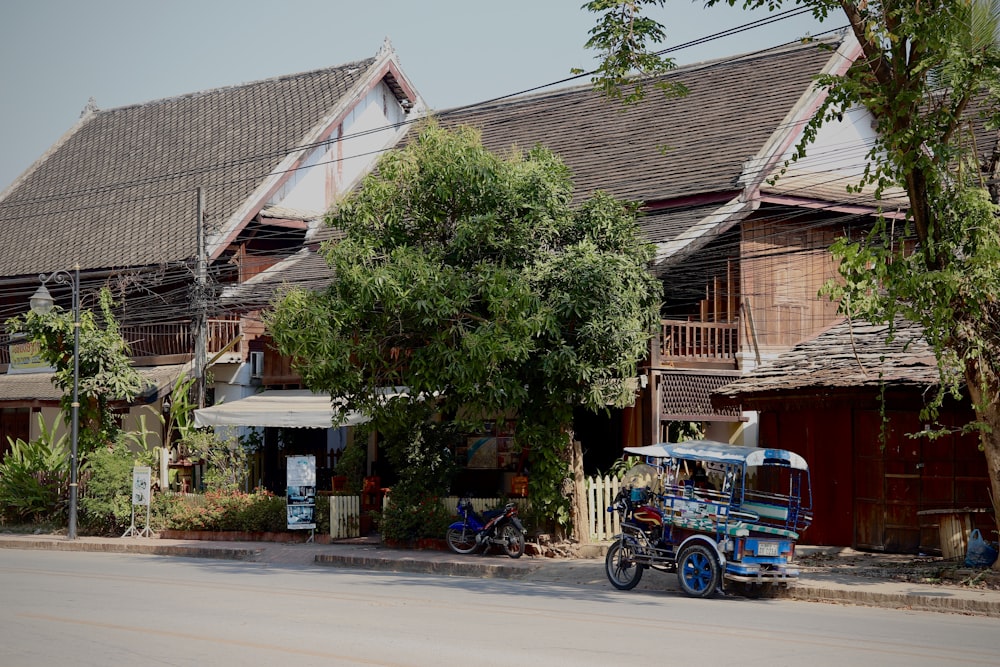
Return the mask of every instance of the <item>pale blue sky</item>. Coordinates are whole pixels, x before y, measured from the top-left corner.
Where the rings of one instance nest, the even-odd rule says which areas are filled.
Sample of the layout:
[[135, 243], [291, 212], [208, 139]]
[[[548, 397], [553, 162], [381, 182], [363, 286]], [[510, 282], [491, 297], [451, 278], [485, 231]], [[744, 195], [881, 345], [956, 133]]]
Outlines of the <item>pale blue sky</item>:
[[[565, 79], [573, 67], [593, 69], [595, 55], [582, 47], [596, 18], [581, 8], [582, 0], [286, 0], [2, 0], [0, 12], [0, 192], [74, 124], [91, 96], [104, 109], [280, 75], [333, 66], [374, 55], [386, 37], [390, 38], [411, 81], [432, 108], [442, 109], [510, 94]], [[806, 14], [676, 52], [673, 57], [682, 64], [756, 50], [842, 25], [838, 16], [821, 26]], [[699, 1], [671, 0], [654, 16], [668, 27], [666, 48], [768, 17], [766, 10], [751, 14], [728, 6], [704, 9]]]

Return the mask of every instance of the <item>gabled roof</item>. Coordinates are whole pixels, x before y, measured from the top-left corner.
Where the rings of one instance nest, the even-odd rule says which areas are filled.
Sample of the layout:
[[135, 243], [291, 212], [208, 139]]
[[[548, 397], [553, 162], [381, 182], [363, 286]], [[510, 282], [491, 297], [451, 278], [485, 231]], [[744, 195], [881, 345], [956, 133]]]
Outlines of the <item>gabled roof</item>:
[[24, 276], [78, 264], [84, 271], [185, 261], [196, 255], [196, 188], [204, 187], [208, 238], [226, 238], [249, 219], [248, 204], [265, 205], [263, 187], [284, 176], [274, 172], [286, 169], [289, 155], [323, 138], [324, 128], [370, 86], [383, 79], [395, 90], [400, 85], [386, 65], [389, 54], [384, 48], [379, 56], [338, 66], [106, 110], [86, 110], [80, 121], [0, 197], [0, 266], [5, 276]]
[[668, 98], [651, 86], [643, 102], [628, 107], [604, 98], [589, 85], [440, 112], [437, 117], [445, 125], [465, 124], [481, 128], [485, 145], [492, 150], [507, 151], [513, 143], [523, 150], [540, 143], [557, 153], [572, 170], [579, 198], [600, 188], [619, 198], [650, 203], [712, 193], [734, 193], [742, 189], [745, 162], [758, 157], [775, 134], [796, 133], [800, 128], [786, 125], [812, 88], [813, 79], [839, 55], [834, 50], [840, 42], [826, 41], [784, 47], [682, 67], [661, 78], [666, 81], [683, 83], [689, 90], [687, 96]]
[[889, 325], [877, 325], [857, 320], [844, 320], [813, 339], [799, 344], [773, 361], [765, 363], [742, 378], [712, 391], [712, 405], [731, 405], [750, 398], [768, 395], [785, 395], [805, 390], [856, 389], [876, 389], [882, 385], [923, 389], [940, 384], [935, 354], [923, 337], [921, 327], [900, 319], [896, 324], [893, 341], [886, 342]]
[[[619, 198], [652, 204], [638, 222], [647, 241], [661, 243], [669, 255], [677, 247], [690, 247], [724, 229], [748, 204], [733, 205], [747, 186], [744, 180], [748, 168], [759, 181], [767, 174], [759, 165], [787, 145], [801, 129], [800, 118], [812, 112], [809, 103], [815, 95], [812, 83], [815, 76], [845, 61], [838, 49], [840, 39], [795, 45], [678, 68], [663, 79], [685, 83], [690, 92], [682, 98], [667, 98], [652, 86], [643, 102], [626, 108], [601, 96], [588, 85], [440, 111], [434, 114], [443, 126], [469, 125], [481, 130], [485, 147], [503, 155], [514, 146], [524, 151], [540, 143], [557, 153], [573, 172], [577, 202], [599, 188]], [[296, 257], [266, 276], [270, 285], [286, 280], [298, 283], [301, 258]], [[321, 231], [314, 240], [327, 239], [331, 231]]]

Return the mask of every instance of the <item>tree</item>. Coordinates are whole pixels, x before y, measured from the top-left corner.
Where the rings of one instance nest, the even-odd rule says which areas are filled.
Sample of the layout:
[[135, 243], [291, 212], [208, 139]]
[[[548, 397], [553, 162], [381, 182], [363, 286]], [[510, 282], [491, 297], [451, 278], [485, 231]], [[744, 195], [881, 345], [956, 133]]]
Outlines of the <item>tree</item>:
[[[132, 365], [128, 345], [121, 336], [112, 310], [113, 302], [109, 291], [101, 290], [99, 301], [101, 316], [97, 317], [91, 310], [81, 309], [79, 339], [79, 439], [81, 458], [100, 444], [109, 445], [114, 442], [119, 429], [111, 408], [112, 401], [131, 401], [143, 390], [143, 379]], [[53, 383], [64, 392], [60, 402], [65, 420], [69, 423], [72, 407], [72, 392], [74, 379], [73, 356], [73, 314], [58, 308], [44, 315], [30, 311], [24, 315], [9, 319], [6, 324], [10, 331], [25, 333], [30, 339], [41, 343], [40, 357], [54, 368]]]
[[[431, 400], [437, 413], [463, 424], [516, 412], [516, 443], [529, 451], [532, 510], [564, 527], [571, 523], [572, 408], [579, 404], [595, 409], [632, 403], [637, 364], [645, 355], [658, 307], [659, 286], [647, 270], [652, 250], [638, 238], [634, 207], [599, 193], [573, 209], [571, 174], [558, 158], [542, 147], [501, 157], [484, 149], [477, 131], [464, 127], [449, 131], [430, 123], [418, 129], [408, 147], [385, 154], [363, 184], [328, 216], [327, 222], [345, 231], [346, 239], [323, 248], [336, 280], [326, 292], [290, 291], [266, 318], [278, 347], [293, 358], [306, 386], [338, 397], [344, 409], [357, 409], [372, 416], [376, 427], [388, 433], [412, 433], [411, 443], [440, 443], [440, 438], [422, 436], [427, 411], [418, 404]], [[407, 387], [406, 396], [387, 397], [385, 387]], [[435, 461], [433, 452], [419, 458]]]
[[[996, 129], [999, 119], [997, 97], [1000, 86], [1000, 49], [997, 42], [1000, 6], [996, 0], [868, 1], [797, 0], [821, 19], [841, 9], [863, 52], [844, 76], [822, 78], [829, 94], [805, 133], [798, 152], [801, 156], [820, 125], [853, 106], [864, 106], [875, 120], [877, 136], [861, 186], [873, 186], [877, 197], [889, 186], [903, 186], [909, 202], [907, 233], [914, 242], [904, 243], [891, 225], [879, 223], [861, 243], [839, 242], [833, 250], [840, 261], [843, 282], [831, 291], [847, 314], [891, 325], [897, 313], [921, 325], [937, 356], [941, 378], [940, 391], [924, 415], [932, 420], [946, 393], [958, 396], [963, 386], [975, 409], [977, 420], [965, 428], [979, 430], [990, 480], [996, 521], [1000, 529], [1000, 243], [996, 180], [1000, 156], [995, 150], [985, 165], [979, 162], [970, 122], [983, 119]], [[781, 0], [724, 0], [748, 8], [780, 8]], [[630, 2], [632, 13], [641, 14], [654, 0]]]

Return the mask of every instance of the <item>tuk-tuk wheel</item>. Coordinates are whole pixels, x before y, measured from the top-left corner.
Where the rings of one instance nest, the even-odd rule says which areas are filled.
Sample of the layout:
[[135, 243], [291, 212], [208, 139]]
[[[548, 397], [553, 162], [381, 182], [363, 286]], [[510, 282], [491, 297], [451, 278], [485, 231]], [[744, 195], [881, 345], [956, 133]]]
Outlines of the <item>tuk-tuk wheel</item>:
[[638, 584], [642, 577], [644, 566], [636, 564], [634, 560], [635, 551], [632, 545], [619, 538], [609, 546], [606, 556], [606, 574], [610, 582], [618, 590], [630, 590]]
[[677, 561], [677, 568], [679, 583], [683, 591], [691, 597], [707, 598], [714, 594], [718, 586], [721, 572], [717, 558], [710, 548], [703, 544], [693, 544], [684, 548]]

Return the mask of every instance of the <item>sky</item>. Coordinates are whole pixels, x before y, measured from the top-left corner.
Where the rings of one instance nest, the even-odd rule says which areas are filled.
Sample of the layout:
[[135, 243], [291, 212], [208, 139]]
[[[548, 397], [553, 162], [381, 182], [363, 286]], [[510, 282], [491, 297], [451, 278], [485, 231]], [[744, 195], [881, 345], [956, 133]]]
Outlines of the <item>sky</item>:
[[[0, 17], [0, 193], [74, 125], [91, 97], [102, 110], [283, 75], [330, 67], [373, 56], [387, 37], [392, 42], [407, 76], [432, 109], [447, 109], [563, 82], [552, 88], [587, 83], [587, 77], [569, 81], [572, 69], [594, 70], [596, 53], [583, 48], [597, 17], [581, 8], [583, 0], [259, 0], [1, 0]], [[758, 50], [837, 28], [844, 22], [834, 18], [821, 25], [806, 13], [678, 50], [671, 54], [679, 65]], [[665, 6], [649, 14], [667, 27], [665, 49], [773, 17], [765, 10], [750, 12], [726, 6], [708, 8], [688, 0], [667, 0]]]

